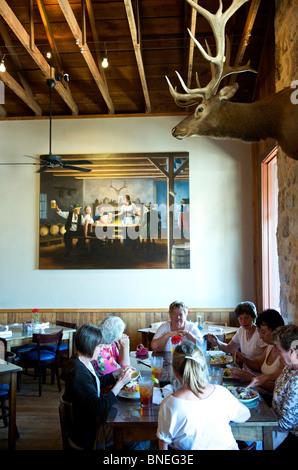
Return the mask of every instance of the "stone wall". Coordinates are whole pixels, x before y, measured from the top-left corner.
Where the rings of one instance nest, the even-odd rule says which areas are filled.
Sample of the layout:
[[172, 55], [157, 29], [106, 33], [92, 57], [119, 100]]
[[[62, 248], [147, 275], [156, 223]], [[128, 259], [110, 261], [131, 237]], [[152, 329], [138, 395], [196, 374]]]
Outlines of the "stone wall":
[[[277, 239], [278, 247], [280, 280], [281, 284], [280, 301], [281, 312], [286, 322], [293, 322], [298, 324], [298, 161], [289, 158], [279, 149], [278, 158], [278, 174], [279, 198]], [[298, 80], [298, 35], [297, 31], [298, 11], [298, 4], [297, 0], [275, 0], [276, 16], [275, 14], [276, 82], [276, 92], [290, 85], [294, 80]]]

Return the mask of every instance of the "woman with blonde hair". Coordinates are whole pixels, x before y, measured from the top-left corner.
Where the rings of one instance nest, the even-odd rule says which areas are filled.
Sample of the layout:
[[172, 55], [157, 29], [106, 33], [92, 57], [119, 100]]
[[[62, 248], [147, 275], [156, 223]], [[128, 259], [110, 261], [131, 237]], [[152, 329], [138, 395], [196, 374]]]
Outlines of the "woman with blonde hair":
[[220, 385], [210, 384], [207, 379], [207, 366], [203, 353], [194, 343], [187, 341], [177, 346], [174, 351], [172, 363], [174, 374], [181, 384], [181, 388], [163, 400], [159, 411], [157, 436], [160, 450], [166, 450], [170, 447], [179, 450], [238, 450], [238, 446], [233, 436], [229, 423], [233, 421], [240, 423], [246, 421], [250, 416], [250, 410], [235, 398], [228, 390]]

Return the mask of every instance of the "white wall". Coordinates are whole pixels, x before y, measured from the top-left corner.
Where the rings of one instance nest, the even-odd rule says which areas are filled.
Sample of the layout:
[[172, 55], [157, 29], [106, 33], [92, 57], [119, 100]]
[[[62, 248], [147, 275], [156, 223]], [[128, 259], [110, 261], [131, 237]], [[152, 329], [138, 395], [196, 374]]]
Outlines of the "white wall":
[[[38, 270], [39, 220], [39, 179], [34, 166], [0, 166], [0, 253], [1, 257], [0, 278], [0, 308], [166, 308], [173, 300], [178, 298], [186, 302], [190, 307], [232, 308], [241, 300], [253, 300], [252, 189], [250, 145], [234, 141], [221, 141], [196, 137], [180, 142], [171, 136], [171, 128], [181, 119], [176, 117], [148, 117], [144, 118], [117, 118], [53, 120], [53, 153], [137, 152], [189, 151], [190, 156], [191, 246], [191, 270]], [[0, 121], [0, 162], [28, 162], [24, 154], [31, 155], [48, 153], [49, 120], [30, 120], [26, 121]]]

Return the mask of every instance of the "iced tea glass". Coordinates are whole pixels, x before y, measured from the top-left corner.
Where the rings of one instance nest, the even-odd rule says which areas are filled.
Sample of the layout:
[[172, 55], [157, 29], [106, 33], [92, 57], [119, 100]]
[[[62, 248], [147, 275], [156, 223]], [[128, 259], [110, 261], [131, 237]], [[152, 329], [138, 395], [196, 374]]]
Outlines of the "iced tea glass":
[[162, 378], [163, 364], [163, 358], [161, 357], [155, 357], [155, 356], [150, 358], [151, 368], [152, 377], [158, 378], [159, 382]]
[[147, 407], [152, 405], [153, 393], [153, 389], [154, 383], [151, 377], [141, 377], [139, 380], [139, 387], [141, 406], [143, 407]]

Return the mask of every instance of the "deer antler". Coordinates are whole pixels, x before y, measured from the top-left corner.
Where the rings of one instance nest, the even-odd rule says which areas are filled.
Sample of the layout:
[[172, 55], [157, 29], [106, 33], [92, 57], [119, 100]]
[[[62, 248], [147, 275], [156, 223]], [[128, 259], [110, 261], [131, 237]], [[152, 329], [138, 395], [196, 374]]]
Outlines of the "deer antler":
[[126, 187], [126, 182], [124, 179], [124, 186], [123, 186], [118, 189], [113, 186], [112, 185], [112, 181], [111, 179], [110, 186], [110, 187], [114, 189], [116, 192], [118, 196], [121, 190], [126, 188], [127, 186]]
[[188, 29], [189, 34], [205, 59], [210, 62], [212, 76], [211, 80], [206, 86], [202, 88], [197, 80], [198, 88], [192, 89], [188, 88], [178, 72], [176, 72], [183, 89], [186, 93], [178, 93], [171, 84], [170, 80], [166, 77], [169, 86], [170, 92], [174, 99], [177, 105], [185, 107], [197, 103], [199, 99], [207, 99], [216, 93], [220, 83], [223, 78], [230, 74], [247, 71], [256, 72], [250, 66], [250, 62], [242, 66], [231, 67], [229, 64], [230, 56], [230, 42], [227, 40], [226, 54], [225, 51], [225, 27], [228, 20], [247, 0], [234, 0], [228, 9], [223, 14], [222, 9], [222, 0], [219, 0], [219, 9], [214, 15], [191, 0], [186, 0], [189, 4], [209, 22], [215, 37], [216, 47], [216, 57], [212, 57], [210, 49], [206, 41], [206, 51]]

